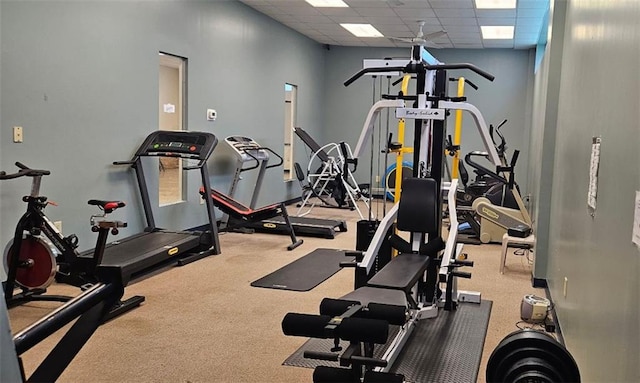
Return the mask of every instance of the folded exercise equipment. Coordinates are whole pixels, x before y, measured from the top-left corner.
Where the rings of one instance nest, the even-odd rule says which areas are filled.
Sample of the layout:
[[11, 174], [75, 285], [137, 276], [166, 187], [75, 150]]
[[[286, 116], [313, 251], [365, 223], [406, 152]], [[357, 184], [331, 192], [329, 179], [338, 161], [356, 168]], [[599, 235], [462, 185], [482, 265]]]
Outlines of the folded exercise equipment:
[[[357, 158], [354, 157], [348, 144], [344, 142], [336, 143], [331, 143], [321, 146], [303, 129], [295, 126], [294, 131], [298, 136], [312, 152], [307, 169], [307, 175], [308, 185], [302, 186], [304, 192], [297, 216], [306, 215], [317, 203], [310, 200], [313, 196], [321, 201], [323, 206], [327, 207], [348, 208], [357, 211], [362, 220], [363, 216], [356, 201], [361, 201], [369, 208], [369, 197], [364, 194], [353, 175], [357, 166]], [[303, 182], [303, 177], [297, 169], [296, 174], [300, 182]], [[311, 205], [306, 212], [302, 212], [307, 205]]]

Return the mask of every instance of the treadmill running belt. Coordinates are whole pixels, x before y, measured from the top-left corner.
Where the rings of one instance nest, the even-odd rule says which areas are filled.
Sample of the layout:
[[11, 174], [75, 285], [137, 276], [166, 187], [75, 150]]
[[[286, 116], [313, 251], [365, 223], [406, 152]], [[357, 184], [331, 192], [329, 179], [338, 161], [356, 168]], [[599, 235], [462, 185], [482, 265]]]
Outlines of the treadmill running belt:
[[179, 246], [181, 254], [191, 249], [195, 249], [199, 246], [200, 240], [199, 236], [189, 232], [151, 232], [137, 235], [107, 244], [103, 258], [102, 265], [117, 265], [122, 267], [124, 273], [130, 275], [137, 273], [149, 267], [155, 266], [165, 260], [172, 258], [169, 250]]
[[345, 256], [345, 251], [335, 249], [319, 248], [289, 264], [251, 283], [251, 286], [258, 287], [297, 291], [309, 291], [330, 277], [341, 269], [339, 263], [352, 259]]

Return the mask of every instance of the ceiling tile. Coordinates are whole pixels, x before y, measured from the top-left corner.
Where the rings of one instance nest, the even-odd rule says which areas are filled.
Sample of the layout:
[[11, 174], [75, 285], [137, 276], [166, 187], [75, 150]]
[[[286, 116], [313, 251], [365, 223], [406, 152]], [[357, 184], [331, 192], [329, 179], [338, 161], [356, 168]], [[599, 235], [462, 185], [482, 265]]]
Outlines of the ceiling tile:
[[427, 8], [407, 8], [401, 7], [403, 8], [395, 8], [393, 9], [398, 16], [405, 17], [410, 17], [416, 20], [423, 20], [426, 18], [435, 18], [436, 16], [435, 12], [431, 9]]
[[428, 1], [432, 8], [436, 9], [459, 8], [469, 8], [473, 9], [474, 7], [473, 0], [430, 0]]
[[448, 33], [449, 32], [470, 33], [480, 33], [480, 27], [477, 25], [457, 25], [454, 27], [450, 27], [446, 29]]
[[328, 16], [338, 15], [347, 16], [358, 16], [358, 13], [352, 8], [338, 8], [328, 7], [325, 7], [316, 9], [322, 14]]
[[477, 19], [475, 18], [439, 18], [440, 21], [442, 25], [446, 27], [449, 26], [456, 26], [461, 25], [463, 26], [478, 25]]
[[453, 17], [475, 17], [476, 15], [474, 9], [434, 9], [436, 16], [440, 18]]
[[479, 33], [467, 33], [449, 32], [448, 34], [448, 38], [452, 40], [456, 39], [471, 38], [476, 39], [474, 38], [481, 39], [481, 34]]
[[482, 18], [502, 18], [509, 17], [511, 18], [516, 17], [516, 9], [510, 10], [506, 10], [480, 9], [476, 9], [475, 12], [477, 17]]
[[515, 26], [516, 22], [516, 18], [478, 18], [478, 21], [479, 25], [484, 26]]
[[322, 15], [319, 11], [312, 7], [298, 6], [282, 7], [284, 6], [278, 6], [276, 7], [286, 14], [295, 15]]
[[376, 0], [342, 0], [346, 3], [351, 7], [357, 8], [358, 7], [389, 7], [389, 6], [386, 1]]
[[369, 21], [365, 18], [361, 16], [346, 16], [334, 15], [329, 18], [339, 24], [342, 23], [369, 23]]
[[414, 33], [405, 25], [393, 24], [384, 24], [380, 25], [376, 25], [376, 29], [377, 29], [382, 33], [386, 35], [390, 33], [394, 33], [396, 34], [401, 33], [410, 34]]
[[370, 7], [364, 8], [359, 7], [353, 9], [358, 14], [362, 16], [393, 16], [393, 17], [397, 16], [393, 9], [389, 8], [377, 7]]
[[333, 23], [333, 20], [326, 16], [322, 15], [298, 15], [297, 18], [300, 22], [309, 23]]
[[404, 21], [400, 18], [396, 16], [392, 17], [381, 17], [373, 16], [371, 17], [366, 17], [366, 20], [375, 25], [392, 24], [404, 24]]
[[[525, 49], [535, 44], [541, 28], [542, 21], [549, 9], [547, 0], [518, 0], [518, 7], [515, 11], [511, 10], [474, 10], [474, 0], [343, 0], [351, 6], [347, 8], [314, 8], [302, 0], [239, 0], [248, 6], [303, 34], [323, 44], [358, 46], [405, 46], [386, 39], [359, 39], [342, 29], [338, 24], [342, 22], [371, 23], [386, 36], [403, 37], [415, 37], [419, 28], [418, 20], [426, 21], [423, 30], [425, 34], [445, 29], [449, 34], [434, 40], [445, 46], [460, 48], [469, 47], [479, 48], [478, 44], [489, 47]], [[486, 41], [482, 44], [478, 43], [479, 23], [497, 25], [515, 25], [515, 41]], [[333, 34], [328, 37], [325, 33]]]

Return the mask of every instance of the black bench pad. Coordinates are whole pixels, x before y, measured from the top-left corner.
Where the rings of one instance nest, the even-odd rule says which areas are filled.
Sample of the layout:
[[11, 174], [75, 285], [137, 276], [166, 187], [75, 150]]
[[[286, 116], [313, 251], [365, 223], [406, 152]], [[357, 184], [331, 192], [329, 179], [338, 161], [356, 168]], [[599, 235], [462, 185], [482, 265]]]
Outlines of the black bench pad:
[[353, 291], [340, 298], [340, 299], [357, 301], [365, 306], [371, 303], [376, 303], [408, 307], [406, 296], [402, 291], [364, 286]]
[[367, 282], [368, 286], [391, 289], [396, 289], [408, 292], [417, 282], [427, 268], [429, 261], [429, 257], [424, 255], [416, 254], [401, 254], [395, 257]]

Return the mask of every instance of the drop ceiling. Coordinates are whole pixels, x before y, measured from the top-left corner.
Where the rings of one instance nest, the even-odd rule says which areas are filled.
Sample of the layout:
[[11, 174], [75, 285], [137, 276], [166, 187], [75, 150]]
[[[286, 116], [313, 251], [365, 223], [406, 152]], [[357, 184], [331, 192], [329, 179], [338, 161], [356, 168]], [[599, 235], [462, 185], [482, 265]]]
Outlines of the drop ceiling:
[[[549, 5], [549, 0], [518, 0], [516, 9], [476, 9], [474, 0], [343, 0], [350, 6], [346, 8], [315, 8], [303, 0], [239, 0], [260, 12], [322, 44], [344, 46], [389, 47], [405, 47], [412, 44], [391, 39], [388, 37], [411, 38], [417, 35], [420, 21], [424, 21], [424, 34], [445, 30], [446, 34], [431, 41], [442, 48], [475, 49], [493, 48], [528, 49], [536, 45]], [[480, 26], [515, 25], [513, 40], [482, 40]], [[385, 37], [371, 38], [358, 38], [340, 26], [340, 23], [370, 23]]]

